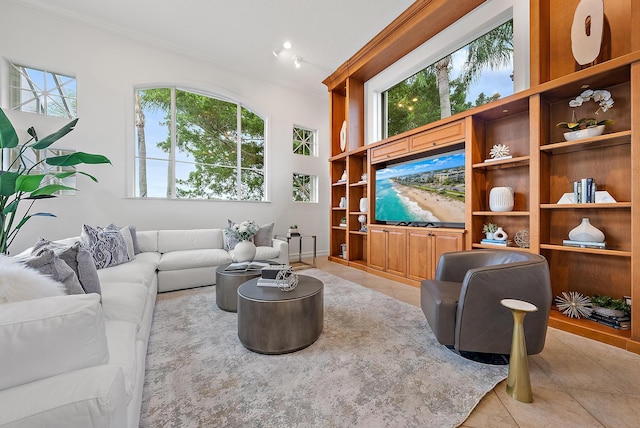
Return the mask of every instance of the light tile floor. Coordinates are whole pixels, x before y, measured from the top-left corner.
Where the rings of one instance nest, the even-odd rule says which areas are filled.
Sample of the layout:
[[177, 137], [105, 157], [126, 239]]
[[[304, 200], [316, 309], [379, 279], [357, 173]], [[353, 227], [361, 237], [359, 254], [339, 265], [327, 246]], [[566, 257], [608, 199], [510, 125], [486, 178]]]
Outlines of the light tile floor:
[[[506, 381], [502, 382], [486, 395], [462, 426], [468, 428], [489, 427], [493, 428], [512, 427], [640, 427], [640, 356], [627, 351], [549, 327], [545, 348], [542, 353], [528, 357], [534, 402], [529, 404], [518, 402], [506, 394]], [[375, 290], [420, 308], [420, 292], [417, 288], [328, 261], [326, 257], [318, 257], [317, 267], [332, 274]]]

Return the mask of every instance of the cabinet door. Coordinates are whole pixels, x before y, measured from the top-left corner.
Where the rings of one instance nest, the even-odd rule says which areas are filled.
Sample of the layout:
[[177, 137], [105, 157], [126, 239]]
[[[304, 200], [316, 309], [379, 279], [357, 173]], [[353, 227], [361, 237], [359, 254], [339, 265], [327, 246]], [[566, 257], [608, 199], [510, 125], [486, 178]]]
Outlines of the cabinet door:
[[431, 254], [432, 270], [434, 277], [436, 271], [437, 265], [441, 255], [448, 252], [462, 251], [464, 248], [463, 234], [440, 232], [433, 232]]
[[386, 250], [386, 233], [385, 228], [370, 226], [368, 231], [369, 251], [368, 258], [370, 267], [376, 269], [381, 270], [385, 270]]
[[386, 272], [400, 276], [405, 276], [406, 274], [407, 261], [406, 254], [407, 250], [406, 243], [406, 230], [390, 229], [387, 231]]
[[407, 230], [408, 251], [407, 258], [408, 256], [407, 277], [416, 280], [431, 279], [433, 274], [432, 269], [431, 251], [432, 245], [432, 233], [424, 230]]

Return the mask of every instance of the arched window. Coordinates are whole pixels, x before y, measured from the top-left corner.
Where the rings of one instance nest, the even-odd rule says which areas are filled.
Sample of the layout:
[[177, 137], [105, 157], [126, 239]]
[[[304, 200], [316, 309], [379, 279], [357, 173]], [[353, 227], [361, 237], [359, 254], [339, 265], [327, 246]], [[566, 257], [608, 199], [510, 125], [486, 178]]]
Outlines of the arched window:
[[176, 199], [243, 200], [265, 201], [265, 120], [238, 102], [175, 87], [139, 89], [135, 91], [135, 131], [136, 137], [135, 196]]

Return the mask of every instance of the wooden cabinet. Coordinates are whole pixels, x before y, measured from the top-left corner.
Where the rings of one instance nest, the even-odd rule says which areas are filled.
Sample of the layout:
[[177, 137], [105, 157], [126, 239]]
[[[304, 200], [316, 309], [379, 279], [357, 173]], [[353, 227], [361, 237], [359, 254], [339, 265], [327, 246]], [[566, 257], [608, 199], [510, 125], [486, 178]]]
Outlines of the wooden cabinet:
[[403, 228], [382, 226], [369, 226], [370, 242], [369, 251], [370, 257], [369, 266], [375, 269], [394, 275], [402, 277], [406, 276], [407, 257], [406, 232]]
[[435, 275], [437, 265], [441, 255], [447, 252], [460, 251], [464, 249], [463, 231], [450, 231], [438, 229], [430, 229], [426, 230], [413, 228], [409, 228], [407, 231], [408, 255], [407, 278], [418, 281], [425, 279], [432, 279]]
[[408, 153], [408, 139], [402, 139], [402, 140], [390, 143], [376, 147], [371, 150], [371, 163], [376, 163], [381, 162], [400, 157]]

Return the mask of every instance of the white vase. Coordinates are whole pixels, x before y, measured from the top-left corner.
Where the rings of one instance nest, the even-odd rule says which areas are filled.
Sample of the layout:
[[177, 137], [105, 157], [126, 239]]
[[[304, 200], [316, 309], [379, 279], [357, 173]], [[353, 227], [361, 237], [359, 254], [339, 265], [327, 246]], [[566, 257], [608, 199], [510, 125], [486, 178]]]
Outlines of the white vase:
[[604, 242], [605, 237], [604, 233], [592, 225], [591, 224], [588, 218], [583, 218], [581, 223], [576, 227], [569, 232], [569, 239], [574, 241], [591, 242]]
[[495, 187], [490, 190], [489, 202], [490, 210], [496, 212], [507, 212], [512, 210], [514, 205], [514, 190], [510, 187]]
[[494, 232], [486, 232], [486, 239], [488, 240], [492, 240], [496, 239], [494, 237]]
[[360, 212], [367, 212], [368, 210], [368, 198], [361, 198], [359, 202], [359, 206]]
[[605, 125], [600, 125], [598, 126], [591, 127], [580, 130], [565, 132], [564, 136], [567, 141], [570, 141], [598, 136], [603, 134], [605, 129]]
[[504, 241], [506, 241], [508, 234], [504, 231], [502, 227], [498, 227], [498, 229], [493, 233], [494, 237], [495, 240]]
[[242, 262], [251, 261], [254, 259], [256, 252], [256, 248], [254, 244], [250, 241], [239, 241], [234, 248], [233, 253], [235, 262]]

